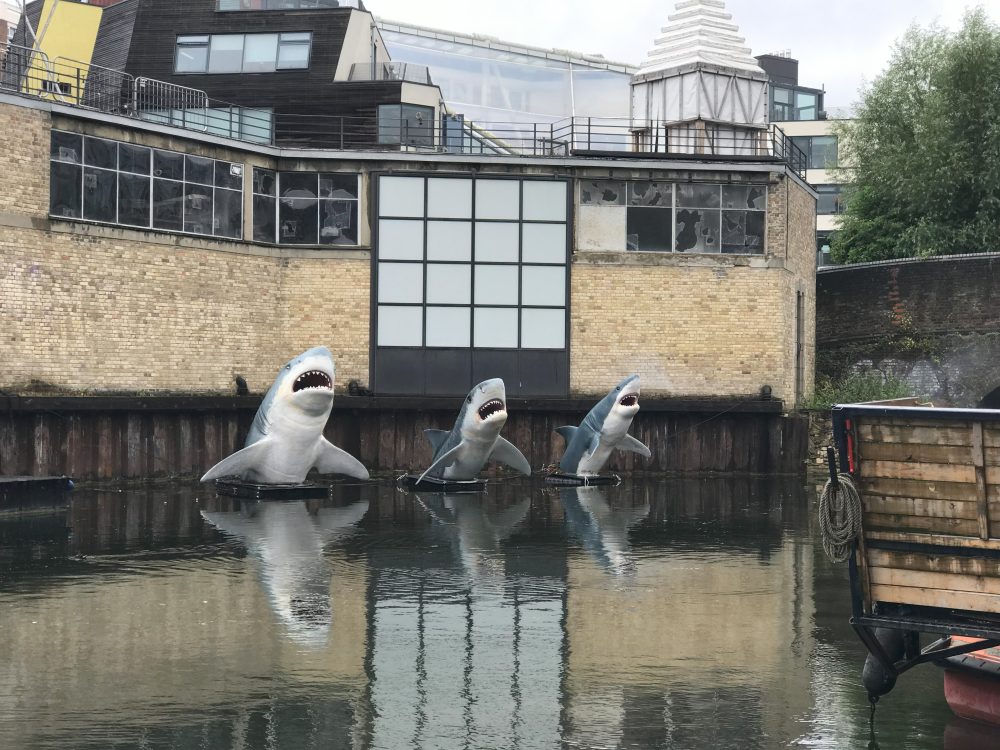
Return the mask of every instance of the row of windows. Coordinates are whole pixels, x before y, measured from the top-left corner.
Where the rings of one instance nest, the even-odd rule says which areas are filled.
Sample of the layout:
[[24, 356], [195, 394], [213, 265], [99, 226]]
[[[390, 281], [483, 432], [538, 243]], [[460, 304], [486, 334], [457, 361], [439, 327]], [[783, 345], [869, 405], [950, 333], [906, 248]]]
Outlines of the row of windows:
[[311, 48], [311, 32], [295, 33], [230, 34], [178, 36], [176, 40], [175, 73], [251, 73], [272, 72], [279, 70], [308, 68]]
[[776, 122], [817, 120], [822, 102], [821, 96], [817, 92], [773, 86], [771, 90], [772, 99], [771, 104], [771, 121]]
[[259, 168], [253, 168], [253, 239], [257, 242], [292, 245], [358, 245], [359, 200], [359, 176], [354, 174], [293, 172], [280, 172]]

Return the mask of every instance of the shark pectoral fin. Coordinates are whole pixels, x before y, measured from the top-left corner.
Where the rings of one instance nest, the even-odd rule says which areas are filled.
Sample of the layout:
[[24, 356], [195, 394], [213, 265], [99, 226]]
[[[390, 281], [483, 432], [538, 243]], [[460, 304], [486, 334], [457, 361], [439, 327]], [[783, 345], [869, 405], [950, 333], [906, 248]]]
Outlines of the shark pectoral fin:
[[417, 484], [424, 479], [428, 473], [435, 469], [439, 468], [443, 469], [453, 464], [457, 459], [462, 446], [461, 443], [439, 457], [423, 472], [417, 481]]
[[255, 468], [262, 463], [270, 447], [269, 439], [263, 439], [234, 453], [214, 466], [200, 479], [201, 483], [224, 477], [232, 476], [246, 479]]
[[496, 461], [508, 465], [524, 475], [531, 475], [531, 470], [530, 463], [516, 447], [508, 441], [499, 436], [490, 455], [490, 460]]
[[321, 437], [319, 449], [315, 464], [316, 469], [323, 474], [341, 474], [364, 480], [370, 477], [368, 470], [355, 458], [341, 449], [335, 446], [326, 439]]
[[424, 434], [432, 446], [433, 451], [436, 453], [448, 437], [450, 433], [444, 430], [430, 429], [424, 430]]
[[563, 437], [567, 445], [568, 445], [579, 428], [575, 426], [563, 426], [554, 429], [558, 434]]
[[639, 454], [647, 458], [651, 458], [651, 452], [649, 448], [635, 438], [629, 435], [626, 435], [617, 447], [622, 450], [634, 452]]

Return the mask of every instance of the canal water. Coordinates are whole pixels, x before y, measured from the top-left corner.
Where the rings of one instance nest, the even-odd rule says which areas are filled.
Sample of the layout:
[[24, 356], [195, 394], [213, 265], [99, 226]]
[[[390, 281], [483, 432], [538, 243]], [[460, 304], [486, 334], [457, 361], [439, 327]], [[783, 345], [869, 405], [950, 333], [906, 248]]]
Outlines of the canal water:
[[873, 730], [859, 672], [865, 654], [848, 625], [847, 567], [831, 565], [823, 556], [814, 519], [816, 486], [801, 480], [721, 478], [631, 480], [612, 488], [552, 489], [532, 481], [492, 482], [485, 495], [413, 495], [388, 483], [335, 486], [331, 499], [262, 503], [215, 497], [204, 485], [173, 484], [76, 490], [66, 511], [0, 519], [0, 748], [93, 748], [511, 748], [979, 748], [1000, 746], [1000, 733], [952, 718], [942, 698], [942, 673], [932, 665], [914, 669], [879, 706]]

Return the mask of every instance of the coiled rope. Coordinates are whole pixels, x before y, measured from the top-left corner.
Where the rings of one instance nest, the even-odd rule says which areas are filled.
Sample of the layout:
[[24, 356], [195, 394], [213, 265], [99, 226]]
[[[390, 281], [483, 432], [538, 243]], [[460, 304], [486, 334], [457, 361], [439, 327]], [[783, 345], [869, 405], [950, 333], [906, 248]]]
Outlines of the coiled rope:
[[861, 497], [850, 478], [844, 475], [838, 475], [836, 481], [838, 486], [834, 487], [834, 479], [828, 480], [821, 494], [819, 504], [819, 521], [824, 551], [831, 561], [841, 563], [848, 560], [853, 550], [853, 543], [861, 533], [862, 511]]

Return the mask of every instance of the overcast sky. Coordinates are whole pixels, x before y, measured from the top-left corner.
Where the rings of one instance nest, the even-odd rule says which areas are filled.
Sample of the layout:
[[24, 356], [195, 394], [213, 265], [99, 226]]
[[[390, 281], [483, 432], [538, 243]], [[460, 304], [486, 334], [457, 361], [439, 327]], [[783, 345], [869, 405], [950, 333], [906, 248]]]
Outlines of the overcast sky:
[[[958, 29], [966, 9], [977, 5], [959, 0], [725, 0], [754, 55], [787, 50], [800, 62], [800, 84], [827, 88], [826, 107], [849, 106], [857, 100], [857, 91], [862, 82], [872, 80], [886, 65], [893, 42], [914, 22], [924, 27], [936, 21], [947, 28]], [[485, 34], [528, 45], [600, 54], [615, 61], [639, 64], [675, 6], [674, 0], [507, 0], [491, 4], [480, 0], [364, 0], [366, 7], [378, 17], [460, 32]], [[984, 0], [983, 4], [995, 22], [1000, 22], [1000, 0]]]

